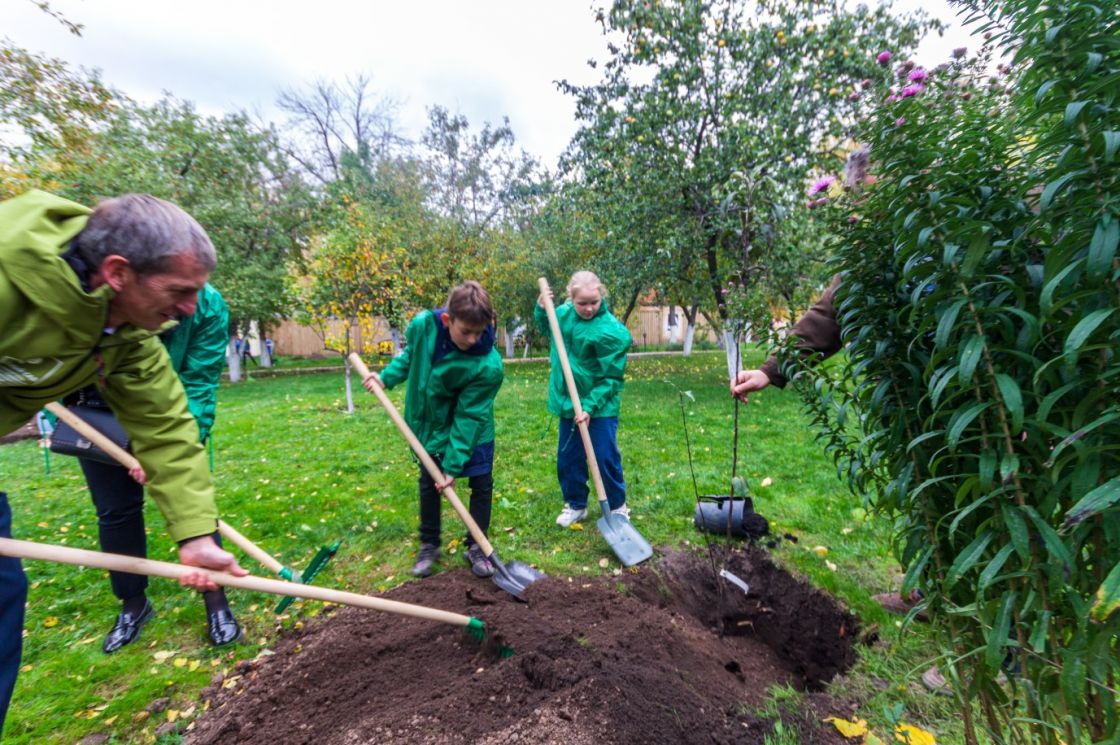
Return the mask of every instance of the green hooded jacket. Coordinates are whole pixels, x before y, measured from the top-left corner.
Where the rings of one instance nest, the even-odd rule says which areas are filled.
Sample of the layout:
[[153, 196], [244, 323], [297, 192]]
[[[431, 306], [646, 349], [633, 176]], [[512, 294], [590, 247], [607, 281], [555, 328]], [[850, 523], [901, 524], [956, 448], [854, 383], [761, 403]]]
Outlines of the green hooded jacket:
[[45, 405], [90, 384], [98, 384], [102, 397], [113, 409], [132, 442], [133, 451], [148, 476], [148, 490], [165, 516], [171, 536], [178, 541], [214, 533], [218, 516], [205, 451], [198, 439], [199, 426], [189, 411], [185, 392], [156, 334], [124, 324], [109, 335], [104, 333], [113, 292], [106, 284], [87, 294], [62, 254], [85, 225], [90, 209], [37, 190], [0, 203], [0, 434], [21, 427]]
[[[620, 393], [624, 384], [624, 373], [627, 357], [631, 344], [631, 335], [624, 325], [610, 313], [605, 299], [592, 319], [583, 319], [569, 300], [556, 308], [557, 319], [582, 407], [592, 417], [618, 417], [620, 409]], [[553, 344], [550, 351], [551, 371], [549, 380], [548, 409], [550, 413], [568, 419], [574, 418], [574, 410], [560, 364], [557, 347]], [[552, 335], [546, 310], [539, 305], [534, 308], [534, 319], [541, 330], [551, 341]]]
[[208, 438], [215, 420], [216, 396], [229, 339], [229, 318], [227, 305], [219, 291], [207, 282], [199, 294], [195, 313], [172, 329], [160, 335], [169, 355], [173, 368], [178, 374], [187, 396], [189, 409], [198, 423], [201, 442]]
[[426, 310], [416, 316], [406, 330], [407, 346], [379, 374], [387, 389], [407, 380], [404, 418], [430, 455], [441, 458], [442, 471], [453, 477], [461, 475], [476, 447], [495, 440], [493, 401], [504, 380], [504, 366], [490, 336], [487, 350], [484, 341], [465, 353], [452, 345], [437, 361], [432, 362], [443, 325], [434, 311]]

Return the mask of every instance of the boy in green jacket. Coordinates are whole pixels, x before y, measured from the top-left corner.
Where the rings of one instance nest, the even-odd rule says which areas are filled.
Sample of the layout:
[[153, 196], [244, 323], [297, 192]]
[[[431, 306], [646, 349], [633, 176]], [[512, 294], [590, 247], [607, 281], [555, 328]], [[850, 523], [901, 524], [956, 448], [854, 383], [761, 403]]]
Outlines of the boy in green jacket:
[[[556, 308], [557, 321], [563, 338], [582, 408], [582, 422], [586, 422], [612, 514], [629, 519], [621, 456], [617, 443], [619, 400], [631, 337], [627, 328], [610, 313], [604, 300], [606, 292], [597, 275], [587, 270], [574, 273], [567, 286], [569, 301]], [[549, 383], [548, 410], [560, 418], [557, 473], [565, 506], [555, 522], [563, 528], [586, 518], [589, 492], [587, 462], [574, 414], [574, 408], [566, 386], [556, 346], [551, 351], [551, 371]], [[534, 316], [537, 325], [551, 340], [551, 331], [542, 301], [538, 301]]]
[[[448, 480], [437, 484], [422, 467], [419, 480], [420, 524], [420, 549], [411, 574], [418, 577], [430, 576], [439, 557], [440, 535], [440, 492], [454, 483], [456, 477], [468, 477], [471, 490], [469, 511], [485, 535], [489, 528], [493, 487], [492, 471], [495, 439], [493, 401], [504, 379], [503, 363], [495, 347], [495, 316], [488, 294], [478, 282], [468, 281], [452, 289], [445, 307], [420, 312], [406, 330], [407, 347], [379, 373], [372, 373], [362, 384], [372, 392], [375, 385], [391, 388], [407, 380], [404, 418], [430, 455], [437, 461]], [[495, 569], [467, 532], [465, 558], [475, 576], [490, 577]]]

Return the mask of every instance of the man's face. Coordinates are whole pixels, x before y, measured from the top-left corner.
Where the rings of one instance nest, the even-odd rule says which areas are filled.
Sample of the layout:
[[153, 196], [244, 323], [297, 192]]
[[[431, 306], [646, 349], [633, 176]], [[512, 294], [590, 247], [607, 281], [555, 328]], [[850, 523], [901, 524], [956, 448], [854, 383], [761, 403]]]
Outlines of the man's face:
[[193, 256], [181, 254], [173, 257], [165, 272], [140, 275], [129, 266], [122, 267], [115, 275], [114, 289], [116, 293], [110, 304], [110, 320], [113, 325], [128, 323], [146, 330], [155, 331], [168, 321], [192, 315], [196, 308], [199, 292], [208, 280], [209, 272]]
[[462, 351], [466, 351], [477, 343], [487, 328], [487, 324], [474, 324], [458, 319], [452, 318], [445, 312], [442, 317], [444, 323], [448, 328], [451, 339], [455, 346]]
[[596, 314], [601, 306], [602, 300], [599, 290], [580, 287], [576, 288], [572, 296], [572, 302], [579, 316], [587, 320], [593, 318]]

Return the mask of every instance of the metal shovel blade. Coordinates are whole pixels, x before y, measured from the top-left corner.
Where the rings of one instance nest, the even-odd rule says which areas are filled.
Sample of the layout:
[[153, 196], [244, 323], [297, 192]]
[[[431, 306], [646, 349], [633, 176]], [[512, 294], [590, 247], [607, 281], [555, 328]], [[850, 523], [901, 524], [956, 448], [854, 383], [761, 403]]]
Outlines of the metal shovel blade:
[[508, 566], [501, 562], [496, 553], [495, 551], [488, 557], [495, 567], [495, 572], [492, 578], [495, 583], [500, 588], [520, 599], [525, 589], [534, 582], [546, 576], [541, 572], [522, 562], [514, 561]]
[[633, 566], [652, 557], [653, 550], [650, 544], [644, 539], [627, 519], [612, 514], [604, 507], [604, 515], [597, 522], [597, 526], [601, 533], [620, 561], [626, 566]]

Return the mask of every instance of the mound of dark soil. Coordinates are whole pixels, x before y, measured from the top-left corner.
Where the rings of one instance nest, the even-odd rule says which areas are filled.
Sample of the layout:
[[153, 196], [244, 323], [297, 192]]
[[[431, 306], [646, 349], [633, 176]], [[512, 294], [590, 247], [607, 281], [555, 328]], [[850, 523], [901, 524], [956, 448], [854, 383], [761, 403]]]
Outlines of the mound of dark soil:
[[[516, 654], [504, 659], [473, 643], [456, 627], [399, 616], [347, 608], [280, 641], [274, 655], [252, 665], [233, 688], [205, 691], [211, 709], [194, 724], [186, 742], [333, 745], [368, 743], [761, 743], [773, 724], [752, 714], [774, 683], [812, 692], [852, 664], [856, 619], [826, 596], [777, 568], [760, 549], [723, 553], [715, 563], [750, 583], [749, 595], [714, 576], [707, 554], [669, 553], [650, 564], [614, 577], [547, 578], [531, 586], [520, 604], [489, 581], [479, 581], [465, 571], [450, 571], [396, 588], [385, 597], [461, 612], [484, 619], [489, 637], [510, 645]], [[834, 731], [819, 729], [812, 696], [799, 721], [785, 722], [800, 729], [800, 742], [842, 742]]]

